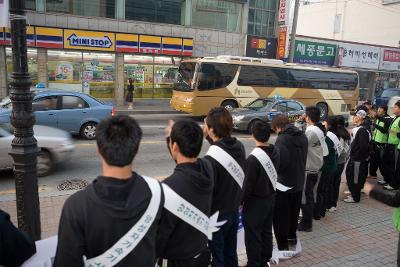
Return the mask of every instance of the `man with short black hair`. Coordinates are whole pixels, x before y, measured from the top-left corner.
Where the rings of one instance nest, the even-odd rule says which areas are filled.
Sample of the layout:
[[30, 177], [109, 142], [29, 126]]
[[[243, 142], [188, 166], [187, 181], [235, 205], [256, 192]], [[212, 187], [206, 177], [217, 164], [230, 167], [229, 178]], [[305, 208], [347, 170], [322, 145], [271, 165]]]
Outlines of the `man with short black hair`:
[[245, 240], [248, 263], [247, 267], [266, 267], [272, 256], [273, 246], [272, 232], [273, 214], [275, 199], [275, 191], [277, 180], [277, 175], [276, 170], [279, 166], [279, 151], [273, 145], [268, 143], [271, 129], [267, 123], [262, 121], [258, 121], [253, 124], [251, 131], [256, 147], [246, 160], [245, 179], [243, 190], [243, 221], [245, 233]]
[[[170, 121], [170, 125], [167, 129], [167, 143], [172, 157], [177, 164], [172, 175], [167, 178], [163, 181], [163, 185], [165, 197], [165, 203], [158, 231], [157, 240], [157, 253], [160, 258], [159, 266], [166, 267], [208, 267], [210, 261], [209, 252], [207, 245], [208, 241], [208, 233], [203, 231], [202, 223], [201, 219], [207, 219], [210, 214], [213, 188], [212, 167], [211, 163], [204, 159], [197, 159], [202, 147], [203, 137], [203, 132], [200, 126], [196, 122], [188, 120], [181, 120], [174, 123]], [[187, 208], [188, 212], [195, 211], [192, 216], [199, 216], [184, 218], [174, 207], [174, 205], [179, 207], [183, 206]]]
[[222, 107], [218, 107], [210, 110], [205, 120], [204, 131], [205, 136], [211, 145], [207, 153], [205, 158], [212, 162], [214, 174], [214, 187], [211, 214], [215, 214], [216, 210], [220, 212], [219, 221], [227, 220], [219, 231], [213, 234], [212, 241], [209, 243], [212, 255], [212, 267], [238, 267], [238, 261], [236, 249], [237, 245], [237, 232], [239, 220], [239, 213], [238, 209], [241, 202], [244, 176], [243, 168], [245, 164], [245, 149], [242, 143], [235, 138], [231, 136], [233, 125], [232, 117], [228, 110]]
[[302, 193], [304, 185], [306, 170], [306, 164], [308, 144], [307, 138], [304, 133], [291, 124], [286, 116], [281, 114], [274, 117], [272, 121], [272, 127], [278, 135], [275, 145], [280, 151], [280, 163], [278, 171], [278, 182], [291, 189], [285, 192], [277, 190], [276, 201], [274, 211], [274, 217], [273, 226], [279, 250], [289, 250], [289, 241], [294, 243], [297, 242], [297, 234], [296, 234], [300, 209]]
[[132, 264], [143, 267], [154, 267], [156, 256], [156, 233], [163, 203], [160, 183], [154, 179], [143, 177], [132, 171], [132, 163], [137, 153], [142, 136], [142, 130], [134, 119], [123, 115], [118, 116], [106, 118], [99, 123], [96, 133], [97, 149], [102, 162], [103, 170], [102, 176], [98, 176], [93, 182], [83, 190], [74, 194], [67, 199], [63, 208], [59, 227], [57, 251], [54, 266], [78, 267], [83, 266], [132, 266]]

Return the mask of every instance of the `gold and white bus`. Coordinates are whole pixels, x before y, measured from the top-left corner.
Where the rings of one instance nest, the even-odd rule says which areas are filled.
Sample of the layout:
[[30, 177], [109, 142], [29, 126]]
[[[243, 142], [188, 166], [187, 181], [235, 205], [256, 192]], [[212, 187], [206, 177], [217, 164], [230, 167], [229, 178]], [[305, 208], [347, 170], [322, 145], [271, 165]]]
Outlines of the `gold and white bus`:
[[200, 59], [194, 59], [182, 61], [179, 68], [178, 81], [174, 87], [171, 103], [173, 109], [199, 116], [206, 115], [211, 108], [218, 106], [229, 108], [243, 107], [257, 98], [268, 98], [279, 97], [296, 100], [306, 105], [315, 105], [320, 108], [323, 118], [329, 114], [336, 115], [349, 115], [349, 111], [357, 105], [359, 90], [358, 75], [355, 71], [332, 68], [318, 67], [288, 63], [279, 60], [229, 56], [219, 56], [217, 57], [207, 57]]

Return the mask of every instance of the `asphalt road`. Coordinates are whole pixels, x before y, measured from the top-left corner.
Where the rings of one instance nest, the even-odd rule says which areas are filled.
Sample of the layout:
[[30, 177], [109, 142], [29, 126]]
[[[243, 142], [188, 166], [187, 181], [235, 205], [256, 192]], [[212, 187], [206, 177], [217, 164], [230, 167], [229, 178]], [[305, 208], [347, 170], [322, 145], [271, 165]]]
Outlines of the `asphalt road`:
[[[171, 174], [175, 165], [168, 152], [165, 141], [164, 130], [168, 123], [168, 119], [176, 119], [184, 118], [193, 119], [202, 125], [202, 119], [185, 115], [134, 115], [143, 130], [143, 137], [138, 154], [134, 160], [133, 169], [141, 174], [161, 179]], [[76, 149], [69, 160], [57, 165], [53, 173], [45, 177], [39, 178], [39, 191], [42, 196], [63, 194], [72, 192], [58, 190], [58, 186], [66, 181], [70, 181], [74, 179], [84, 180], [90, 182], [96, 178], [101, 172], [101, 161], [97, 154], [95, 141], [89, 141], [74, 137]], [[0, 200], [14, 199], [15, 195], [14, 178], [12, 171], [0, 171]], [[250, 135], [243, 133], [233, 133], [245, 146], [248, 154], [254, 146], [253, 142]], [[201, 156], [208, 150], [208, 142], [204, 142]]]

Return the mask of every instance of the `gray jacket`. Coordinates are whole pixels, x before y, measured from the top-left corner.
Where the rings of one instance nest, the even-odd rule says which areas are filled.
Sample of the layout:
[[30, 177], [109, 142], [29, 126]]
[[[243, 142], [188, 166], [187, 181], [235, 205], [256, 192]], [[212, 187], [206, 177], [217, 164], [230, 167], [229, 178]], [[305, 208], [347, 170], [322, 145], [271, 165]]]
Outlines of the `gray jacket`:
[[321, 168], [323, 164], [323, 150], [322, 145], [316, 133], [312, 131], [306, 131], [305, 133], [307, 137], [308, 141], [308, 149], [306, 165], [306, 171], [319, 171]]

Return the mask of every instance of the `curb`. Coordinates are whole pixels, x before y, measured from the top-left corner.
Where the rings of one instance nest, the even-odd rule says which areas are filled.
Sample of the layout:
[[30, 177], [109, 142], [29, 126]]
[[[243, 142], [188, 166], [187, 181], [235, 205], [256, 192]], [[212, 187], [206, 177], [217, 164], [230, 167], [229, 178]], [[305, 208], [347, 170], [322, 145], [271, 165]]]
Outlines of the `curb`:
[[181, 112], [173, 110], [118, 110], [117, 108], [116, 112], [119, 114], [132, 115], [144, 115], [149, 114], [147, 115], [156, 114], [185, 114]]

